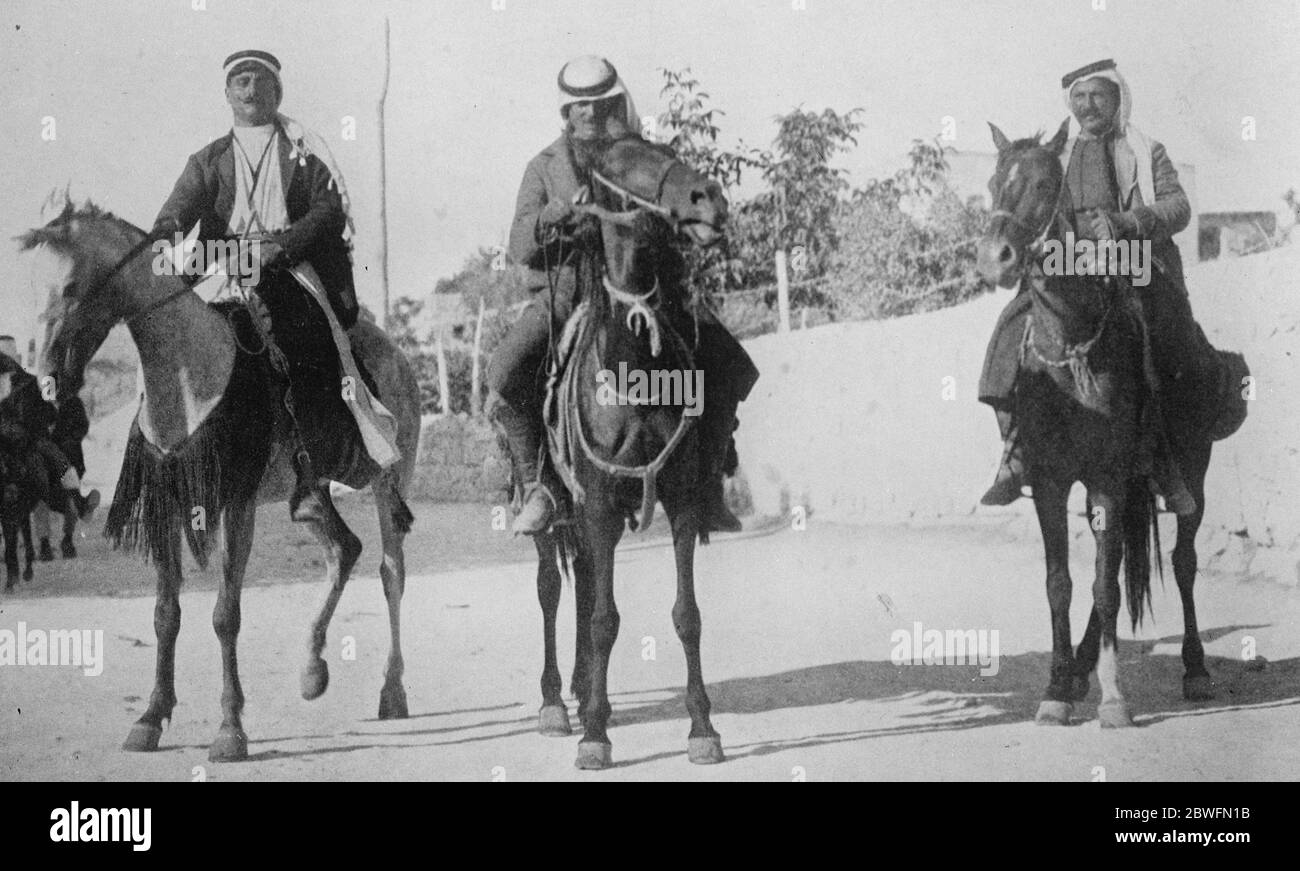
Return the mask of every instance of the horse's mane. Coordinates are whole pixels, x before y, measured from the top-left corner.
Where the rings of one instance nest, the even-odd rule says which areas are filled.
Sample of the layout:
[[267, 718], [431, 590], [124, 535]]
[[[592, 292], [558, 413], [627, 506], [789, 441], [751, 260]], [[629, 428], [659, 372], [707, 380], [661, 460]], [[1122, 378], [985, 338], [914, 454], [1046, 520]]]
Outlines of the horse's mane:
[[88, 200], [79, 207], [69, 198], [65, 197], [65, 202], [61, 213], [42, 227], [33, 229], [17, 237], [21, 251], [27, 251], [42, 245], [47, 245], [57, 250], [66, 248], [71, 242], [71, 232], [74, 222], [89, 220], [107, 222], [126, 229], [138, 237], [146, 236], [145, 231], [124, 219]]

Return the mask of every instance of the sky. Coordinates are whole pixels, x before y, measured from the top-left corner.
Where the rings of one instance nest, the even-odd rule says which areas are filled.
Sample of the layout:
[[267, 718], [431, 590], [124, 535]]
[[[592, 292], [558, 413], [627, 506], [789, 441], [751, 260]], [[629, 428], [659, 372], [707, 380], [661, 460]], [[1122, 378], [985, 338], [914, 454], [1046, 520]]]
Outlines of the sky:
[[[28, 257], [20, 257], [11, 237], [43, 222], [42, 202], [63, 185], [138, 224], [149, 226], [189, 155], [230, 128], [221, 61], [236, 48], [268, 49], [283, 61], [284, 111], [325, 135], [348, 182], [357, 230], [355, 268], [361, 300], [376, 308], [381, 297], [379, 97], [382, 88], [385, 18], [390, 25], [391, 73], [385, 112], [390, 294], [421, 298], [479, 247], [503, 244], [524, 165], [559, 133], [556, 72], [573, 55], [599, 52], [615, 63], [643, 116], [659, 112], [660, 68], [691, 68], [721, 111], [722, 145], [769, 146], [776, 116], [793, 108], [863, 109], [859, 145], [841, 161], [856, 183], [894, 170], [913, 139], [937, 136], [947, 116], [955, 121], [957, 149], [990, 152], [989, 119], [1013, 137], [1056, 128], [1067, 115], [1058, 85], [1062, 73], [1099, 58], [1114, 57], [1134, 90], [1133, 122], [1165, 145], [1177, 163], [1195, 165], [1199, 210], [1277, 210], [1284, 190], [1300, 186], [1300, 0], [1033, 0], [910, 0], [457, 0], [368, 2], [333, 0], [6, 0], [0, 9], [0, 104], [5, 110], [0, 144], [0, 331], [26, 335], [34, 312]], [[1253, 119], [1254, 138], [1243, 138], [1247, 118]]]

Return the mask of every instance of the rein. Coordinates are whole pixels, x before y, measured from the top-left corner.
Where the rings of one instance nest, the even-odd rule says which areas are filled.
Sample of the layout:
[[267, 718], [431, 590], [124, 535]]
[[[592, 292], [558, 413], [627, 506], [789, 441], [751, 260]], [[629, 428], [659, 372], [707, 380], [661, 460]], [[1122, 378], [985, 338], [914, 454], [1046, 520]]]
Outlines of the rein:
[[673, 165], [673, 161], [669, 161], [659, 180], [654, 200], [643, 197], [622, 186], [618, 185], [595, 169], [590, 170], [592, 178], [621, 199], [626, 211], [629, 202], [634, 204], [673, 223], [674, 217], [671, 211], [659, 204], [667, 177]]
[[625, 211], [631, 211], [628, 207], [630, 203], [662, 218], [669, 223], [675, 232], [679, 232], [682, 227], [697, 224], [707, 226], [721, 233], [721, 228], [698, 218], [680, 218], [671, 210], [660, 204], [668, 176], [672, 170], [680, 161], [673, 159], [668, 160], [657, 184], [654, 199], [652, 200], [616, 183], [595, 169], [590, 170], [592, 178], [616, 196], [622, 201]]

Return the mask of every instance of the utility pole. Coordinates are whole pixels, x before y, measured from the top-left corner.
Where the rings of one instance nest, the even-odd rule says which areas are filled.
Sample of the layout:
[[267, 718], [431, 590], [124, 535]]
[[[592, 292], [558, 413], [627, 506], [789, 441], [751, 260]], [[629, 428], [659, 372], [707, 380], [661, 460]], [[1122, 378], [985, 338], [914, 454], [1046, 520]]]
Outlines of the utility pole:
[[380, 185], [380, 277], [382, 292], [382, 312], [378, 322], [385, 331], [389, 329], [390, 306], [390, 294], [388, 270], [388, 241], [386, 195], [385, 103], [388, 91], [390, 71], [390, 54], [389, 21], [385, 16], [384, 31], [384, 67], [383, 82], [377, 108], [378, 123]]

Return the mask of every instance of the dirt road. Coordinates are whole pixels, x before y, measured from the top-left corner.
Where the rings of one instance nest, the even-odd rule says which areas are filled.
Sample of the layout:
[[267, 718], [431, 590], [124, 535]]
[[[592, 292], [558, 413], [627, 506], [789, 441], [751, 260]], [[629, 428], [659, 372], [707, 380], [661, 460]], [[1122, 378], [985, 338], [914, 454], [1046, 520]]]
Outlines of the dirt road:
[[[241, 764], [209, 765], [206, 750], [220, 720], [219, 651], [210, 625], [215, 573], [187, 578], [178, 656], [178, 707], [157, 754], [126, 754], [118, 746], [150, 693], [154, 659], [152, 573], [132, 558], [104, 553], [101, 542], [86, 538], [79, 561], [39, 564], [37, 581], [0, 600], [0, 628], [102, 628], [106, 650], [103, 674], [90, 678], [74, 667], [0, 666], [0, 778], [115, 780], [345, 780], [349, 779], [568, 780], [779, 780], [966, 779], [1130, 780], [1300, 778], [1300, 595], [1296, 588], [1217, 569], [1202, 574], [1198, 589], [1200, 621], [1219, 698], [1192, 704], [1181, 699], [1181, 613], [1172, 576], [1155, 591], [1155, 615], [1135, 638], [1122, 626], [1122, 678], [1139, 728], [1103, 732], [1096, 721], [1097, 686], [1069, 728], [1038, 728], [1031, 721], [1048, 674], [1050, 639], [1038, 534], [1023, 515], [996, 515], [910, 526], [836, 526], [810, 519], [805, 530], [720, 539], [697, 555], [705, 677], [729, 761], [709, 768], [686, 762], [685, 666], [669, 615], [674, 594], [671, 551], [658, 545], [621, 552], [616, 583], [622, 626], [611, 667], [615, 769], [595, 774], [573, 768], [577, 738], [544, 738], [535, 733], [542, 642], [529, 545], [492, 530], [488, 506], [418, 506], [403, 624], [411, 718], [383, 723], [375, 718], [388, 637], [370, 510], [357, 499], [344, 507], [369, 549], [333, 620], [327, 652], [333, 679], [325, 697], [309, 704], [297, 694], [308, 621], [321, 594], [319, 555], [279, 508], [262, 511], [244, 608], [240, 651], [251, 759]], [[980, 665], [897, 665], [890, 660], [900, 632], [912, 633], [920, 629], [997, 631], [996, 674], [980, 675]], [[1074, 630], [1080, 633], [1090, 604], [1092, 546], [1081, 519], [1073, 518]], [[560, 612], [561, 670], [572, 668], [572, 594], [566, 589]], [[1268, 664], [1247, 665], [1242, 654], [1251, 643]]]

